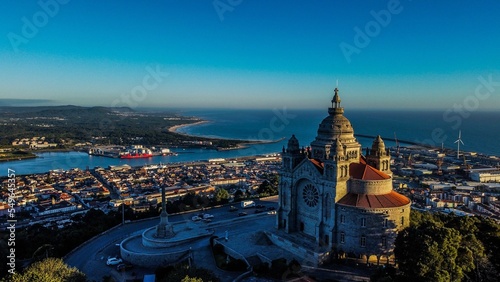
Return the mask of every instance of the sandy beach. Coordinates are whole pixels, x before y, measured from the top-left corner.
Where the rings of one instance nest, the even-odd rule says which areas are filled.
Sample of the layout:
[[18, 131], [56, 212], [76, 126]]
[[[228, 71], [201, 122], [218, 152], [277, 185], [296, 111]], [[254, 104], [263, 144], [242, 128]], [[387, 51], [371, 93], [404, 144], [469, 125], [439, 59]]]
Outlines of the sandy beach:
[[248, 145], [255, 144], [275, 143], [281, 141], [285, 138], [281, 138], [276, 140], [247, 140], [229, 139], [218, 137], [210, 137], [195, 135], [179, 132], [178, 131], [179, 128], [198, 125], [208, 123], [212, 121], [203, 120], [198, 121], [193, 123], [183, 124], [176, 125], [169, 128], [168, 129], [169, 132], [180, 134], [185, 136], [198, 137], [206, 138], [211, 139], [230, 140], [237, 141], [244, 143], [245, 145], [241, 144], [241, 143], [236, 146], [237, 147], [225, 148], [221, 150], [226, 150], [243, 149], [248, 147]]
[[185, 127], [198, 125], [208, 123], [210, 122], [205, 120], [202, 120], [192, 123], [181, 124], [173, 126], [168, 128], [168, 131], [174, 133], [185, 135], [190, 135], [188, 134], [177, 132], [178, 129]]

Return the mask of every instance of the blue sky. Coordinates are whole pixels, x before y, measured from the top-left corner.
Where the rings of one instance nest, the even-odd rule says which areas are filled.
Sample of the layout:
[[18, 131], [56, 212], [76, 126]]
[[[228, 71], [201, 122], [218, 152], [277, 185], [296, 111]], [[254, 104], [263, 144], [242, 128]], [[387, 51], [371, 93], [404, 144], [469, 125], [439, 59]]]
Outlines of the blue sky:
[[[54, 0], [27, 1], [2, 0], [0, 7], [0, 104], [17, 104], [25, 99], [35, 99], [32, 104], [61, 104], [144, 107], [295, 108], [323, 108], [328, 105], [338, 79], [343, 106], [351, 108], [446, 109], [466, 103], [472, 108], [480, 110], [494, 110], [500, 107], [500, 1], [332, 1], [198, 0], [104, 1]], [[493, 82], [481, 88], [482, 96], [475, 96], [475, 90], [482, 84], [478, 76]]]

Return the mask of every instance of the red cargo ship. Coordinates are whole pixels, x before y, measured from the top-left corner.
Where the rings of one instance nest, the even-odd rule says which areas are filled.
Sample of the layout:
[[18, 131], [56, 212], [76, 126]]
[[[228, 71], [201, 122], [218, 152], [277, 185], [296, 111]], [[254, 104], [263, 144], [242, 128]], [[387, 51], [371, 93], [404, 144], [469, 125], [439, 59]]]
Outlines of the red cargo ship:
[[120, 158], [125, 159], [142, 158], [148, 158], [153, 156], [152, 154], [142, 153], [131, 153], [133, 154], [128, 153], [126, 154], [120, 155]]
[[120, 158], [125, 159], [145, 158], [148, 158], [153, 156], [151, 150], [147, 149], [140, 149], [138, 150], [134, 150], [125, 152], [120, 154]]

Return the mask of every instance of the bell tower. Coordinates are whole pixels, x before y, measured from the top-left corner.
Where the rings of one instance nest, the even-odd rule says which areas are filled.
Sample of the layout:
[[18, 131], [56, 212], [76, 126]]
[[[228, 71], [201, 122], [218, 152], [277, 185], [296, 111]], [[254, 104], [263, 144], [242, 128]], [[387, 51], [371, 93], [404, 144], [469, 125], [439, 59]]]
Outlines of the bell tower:
[[300, 149], [299, 142], [295, 136], [296, 135], [292, 135], [288, 142], [287, 149], [283, 148], [282, 160], [283, 164], [283, 169], [289, 171], [293, 170], [297, 164], [301, 162], [305, 157], [304, 151]]
[[333, 183], [333, 187], [335, 187], [333, 196], [335, 201], [340, 199], [347, 194], [347, 187], [346, 183], [349, 178], [349, 165], [350, 163], [346, 154], [346, 149], [341, 143], [340, 139], [337, 138], [334, 145], [331, 149], [329, 156], [324, 161], [325, 170], [324, 171], [324, 178], [329, 182]]
[[379, 134], [373, 142], [371, 149], [366, 147], [366, 159], [368, 164], [389, 175], [393, 175], [390, 169], [390, 154], [389, 150], [385, 148], [385, 144]]

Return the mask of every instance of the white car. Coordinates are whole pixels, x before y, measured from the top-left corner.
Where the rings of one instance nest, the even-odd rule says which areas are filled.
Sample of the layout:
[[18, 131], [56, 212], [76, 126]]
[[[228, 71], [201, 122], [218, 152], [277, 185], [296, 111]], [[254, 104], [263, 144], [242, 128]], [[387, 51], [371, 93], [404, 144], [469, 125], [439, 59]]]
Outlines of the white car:
[[202, 218], [198, 216], [193, 216], [192, 219], [192, 221], [198, 221], [202, 220]]
[[210, 219], [214, 218], [214, 215], [208, 214], [204, 214], [203, 217], [203, 219]]
[[110, 265], [117, 265], [123, 262], [122, 259], [116, 258], [108, 258], [107, 262], [105, 263], [109, 266]]

